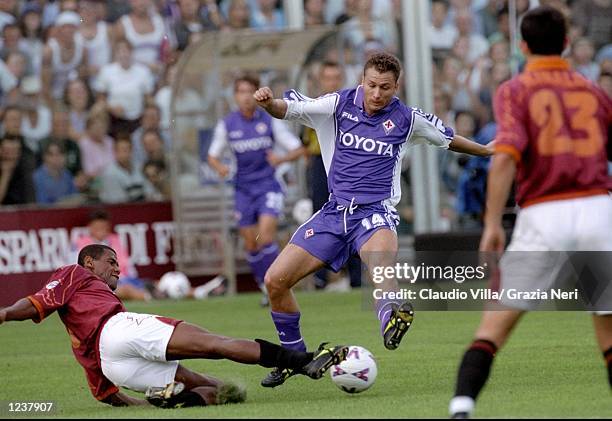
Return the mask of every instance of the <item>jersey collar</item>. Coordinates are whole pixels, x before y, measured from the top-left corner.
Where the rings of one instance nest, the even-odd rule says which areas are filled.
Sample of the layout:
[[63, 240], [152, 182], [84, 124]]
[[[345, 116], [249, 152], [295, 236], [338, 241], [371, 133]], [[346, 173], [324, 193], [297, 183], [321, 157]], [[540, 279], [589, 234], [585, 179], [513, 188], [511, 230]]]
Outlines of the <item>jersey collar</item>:
[[545, 57], [541, 57], [529, 59], [526, 66], [525, 70], [528, 71], [551, 70], [570, 70], [570, 65], [568, 61], [559, 56], [547, 56]]

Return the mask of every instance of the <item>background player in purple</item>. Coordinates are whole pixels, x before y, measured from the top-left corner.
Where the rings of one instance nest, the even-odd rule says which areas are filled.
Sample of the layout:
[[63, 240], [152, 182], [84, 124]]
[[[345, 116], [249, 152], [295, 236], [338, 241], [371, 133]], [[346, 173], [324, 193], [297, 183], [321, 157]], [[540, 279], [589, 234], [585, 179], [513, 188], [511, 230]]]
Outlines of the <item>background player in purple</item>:
[[[254, 92], [259, 88], [259, 78], [252, 74], [246, 74], [234, 80], [234, 98], [238, 109], [230, 113], [217, 123], [209, 151], [208, 162], [221, 177], [227, 177], [230, 169], [219, 160], [225, 148], [229, 147], [235, 156], [237, 165], [237, 171], [235, 179], [235, 209], [241, 236], [244, 241], [248, 261], [256, 281], [264, 293], [261, 304], [268, 305], [268, 299], [264, 285], [264, 275], [280, 251], [276, 238], [277, 220], [283, 209], [283, 194], [281, 186], [275, 176], [275, 168], [282, 163], [297, 160], [303, 153], [300, 140], [289, 131], [284, 123], [274, 119], [258, 108], [253, 96]], [[275, 147], [279, 145], [287, 151], [283, 157], [275, 152]]]
[[198, 358], [213, 359], [227, 359], [246, 364], [257, 364], [267, 367], [282, 366], [296, 368], [307, 372], [311, 378], [320, 378], [328, 368], [344, 359], [349, 347], [341, 346], [326, 348], [322, 345], [317, 354], [292, 351], [260, 339], [254, 341], [215, 335], [199, 327], [179, 320], [153, 315], [128, 312], [114, 293], [119, 277], [119, 266], [115, 251], [108, 246], [96, 244], [84, 247], [79, 253], [78, 264], [63, 267], [54, 272], [45, 286], [37, 293], [20, 300], [11, 306], [0, 310], [0, 322], [32, 319], [37, 324], [56, 310], [70, 335], [74, 355], [85, 371], [91, 393], [100, 401], [114, 406], [145, 405], [147, 401], [131, 397], [119, 391], [118, 386], [145, 393], [150, 404], [163, 407], [210, 405], [244, 401], [245, 391], [232, 384], [194, 372], [180, 365], [177, 360]]
[[[352, 254], [359, 254], [371, 273], [377, 266], [395, 266], [398, 244], [395, 228], [399, 219], [394, 207], [400, 201], [400, 178], [401, 162], [408, 147], [418, 144], [426, 144], [479, 156], [490, 156], [492, 149], [456, 135], [435, 116], [405, 105], [396, 96], [401, 68], [399, 61], [391, 54], [379, 53], [371, 56], [364, 66], [362, 84], [356, 88], [344, 90], [314, 99], [308, 98], [295, 91], [288, 92], [285, 100], [275, 99], [269, 87], [260, 88], [254, 96], [260, 106], [274, 117], [298, 122], [316, 130], [328, 179], [330, 199], [320, 211], [298, 229], [266, 274], [265, 283], [270, 295], [272, 316], [282, 344], [293, 349], [306, 349], [299, 327], [300, 311], [291, 289], [300, 279], [326, 265], [337, 272]], [[412, 322], [413, 310], [411, 304], [385, 299], [376, 301], [376, 311], [385, 345], [389, 349], [395, 349]], [[262, 385], [272, 387], [282, 384], [294, 371], [287, 369], [275, 369], [262, 381]], [[397, 279], [387, 278], [379, 287], [386, 291], [397, 290]]]

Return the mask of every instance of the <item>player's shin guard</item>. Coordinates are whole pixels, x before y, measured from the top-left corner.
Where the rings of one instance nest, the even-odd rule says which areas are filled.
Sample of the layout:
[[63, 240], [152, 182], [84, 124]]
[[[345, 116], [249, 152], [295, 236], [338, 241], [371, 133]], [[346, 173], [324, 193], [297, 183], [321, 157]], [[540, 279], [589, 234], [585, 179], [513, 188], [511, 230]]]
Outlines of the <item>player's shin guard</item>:
[[283, 347], [298, 351], [306, 352], [306, 346], [300, 332], [299, 322], [301, 314], [299, 312], [295, 313], [289, 313], [271, 312], [272, 319], [276, 327], [280, 342]]
[[260, 344], [260, 358], [259, 365], [269, 368], [274, 368], [272, 367], [298, 369], [303, 367], [313, 359], [313, 353], [304, 352], [288, 349], [261, 339], [255, 339], [256, 342]]
[[455, 396], [451, 401], [449, 409], [452, 416], [461, 413], [469, 414], [473, 411], [474, 402], [487, 381], [492, 363], [497, 349], [495, 344], [487, 340], [479, 340], [474, 341], [464, 355], [463, 359], [460, 366], [456, 385]]
[[611, 389], [612, 387], [612, 347], [611, 347], [603, 353], [603, 355], [607, 365], [608, 377], [609, 382]]

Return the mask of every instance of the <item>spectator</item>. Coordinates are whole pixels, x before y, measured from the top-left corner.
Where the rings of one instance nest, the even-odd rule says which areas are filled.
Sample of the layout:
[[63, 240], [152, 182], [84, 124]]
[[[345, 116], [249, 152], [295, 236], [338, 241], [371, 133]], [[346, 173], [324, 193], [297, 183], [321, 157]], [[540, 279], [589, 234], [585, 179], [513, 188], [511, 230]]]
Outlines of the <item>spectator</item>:
[[575, 40], [571, 48], [571, 58], [574, 69], [591, 81], [596, 82], [599, 75], [599, 66], [593, 59], [595, 55], [595, 51], [591, 39], [584, 37], [578, 38], [580, 39]]
[[226, 26], [224, 26], [223, 30], [236, 30], [249, 28], [249, 17], [251, 13], [249, 3], [245, 0], [231, 0], [229, 6], [227, 18], [227, 22]]
[[54, 37], [49, 40], [43, 51], [43, 65], [42, 72], [43, 90], [45, 94], [50, 95], [50, 99], [58, 100], [63, 97], [66, 86], [69, 81], [78, 77], [85, 77], [87, 70], [87, 56], [84, 45], [83, 38], [78, 35], [77, 31], [80, 24], [80, 16], [73, 12], [67, 11], [61, 13], [56, 20], [54, 30]]
[[50, 135], [52, 126], [52, 118], [50, 109], [43, 103], [41, 96], [41, 83], [39, 78], [35, 76], [30, 76], [23, 79], [21, 86], [22, 99], [20, 100], [23, 112], [23, 116], [21, 124], [21, 133], [24, 137], [27, 147], [35, 154], [40, 151], [40, 141]]
[[29, 2], [24, 8], [19, 20], [19, 24], [23, 36], [22, 41], [22, 50], [27, 56], [28, 67], [27, 74], [41, 77], [42, 64], [42, 60], [44, 45], [42, 41], [43, 36], [42, 25], [41, 9], [35, 2]]
[[68, 82], [64, 96], [64, 103], [68, 106], [69, 122], [69, 137], [73, 139], [77, 140], [84, 136], [86, 130], [86, 126], [89, 110], [93, 104], [93, 96], [87, 84], [81, 79], [76, 79]]
[[6, 61], [6, 65], [8, 69], [11, 73], [20, 83], [26, 74], [28, 67], [27, 62], [27, 58], [23, 52], [17, 51], [13, 51], [8, 54]]
[[43, 152], [43, 164], [34, 172], [34, 184], [36, 192], [36, 199], [37, 203], [47, 205], [54, 204], [76, 194], [77, 192], [73, 177], [66, 167], [66, 156], [59, 142], [53, 141], [48, 141]]
[[149, 198], [150, 200], [159, 201], [171, 200], [171, 192], [167, 169], [164, 160], [149, 160], [144, 164], [143, 171], [144, 176], [152, 187], [152, 191]]
[[488, 0], [486, 5], [482, 9], [477, 12], [478, 18], [482, 24], [482, 34], [486, 39], [498, 32], [498, 13], [500, 9], [500, 0]]
[[14, 95], [16, 91], [19, 81], [10, 70], [3, 60], [0, 59], [0, 108], [7, 102], [7, 99]]
[[134, 167], [132, 163], [132, 145], [129, 136], [122, 134], [117, 137], [114, 143], [114, 152], [115, 160], [103, 172], [101, 176], [101, 183], [100, 198], [102, 202], [109, 203], [118, 203], [143, 201], [151, 189], [148, 186], [140, 169]]
[[356, 15], [352, 17], [344, 23], [344, 31], [351, 47], [359, 51], [363, 57], [364, 46], [368, 41], [375, 40], [381, 42], [386, 50], [393, 53], [397, 52], [398, 41], [398, 37], [395, 31], [396, 28], [392, 20], [382, 19], [373, 19], [373, 0], [358, 0], [356, 3]]
[[[212, 30], [218, 30], [223, 21], [207, 19], [209, 15], [201, 12], [204, 9], [209, 12], [213, 10], [209, 4], [206, 6], [202, 5], [199, 0], [178, 0], [180, 16], [178, 20], [173, 25], [173, 32], [177, 46], [177, 49], [181, 51], [185, 50], [190, 41], [191, 34]], [[210, 19], [214, 16], [210, 14]]]
[[259, 31], [279, 31], [285, 29], [285, 20], [283, 11], [276, 8], [276, 0], [257, 0], [257, 4], [258, 6], [251, 15], [250, 26]]
[[104, 244], [114, 249], [117, 255], [117, 259], [119, 263], [120, 275], [115, 293], [121, 300], [148, 300], [152, 297], [146, 289], [144, 281], [138, 278], [138, 274], [126, 248], [122, 243], [118, 235], [112, 232], [112, 224], [109, 214], [103, 210], [96, 210], [90, 214], [87, 227], [88, 233], [78, 238], [72, 248], [77, 251], [90, 244]]
[[131, 46], [126, 40], [117, 41], [115, 55], [116, 62], [105, 65], [100, 72], [95, 89], [106, 103], [111, 119], [110, 134], [115, 135], [121, 132], [133, 133], [139, 126], [139, 120], [142, 115], [145, 103], [149, 101], [154, 88], [154, 79], [149, 68], [142, 64], [133, 61]]
[[581, 0], [572, 2], [572, 21], [582, 29], [582, 35], [587, 36], [593, 43], [596, 50], [598, 50], [606, 44], [612, 39], [612, 6], [610, 0]]
[[441, 83], [440, 87], [452, 98], [451, 109], [455, 110], [464, 109], [469, 109], [471, 104], [470, 96], [466, 89], [465, 82], [467, 72], [465, 70], [463, 62], [460, 59], [453, 55], [449, 55], [444, 60], [442, 64]]
[[304, 24], [306, 28], [313, 26], [326, 24], [325, 19], [324, 12], [326, 0], [304, 0]]
[[158, 107], [161, 115], [160, 120], [160, 128], [165, 133], [164, 137], [169, 139], [171, 112], [171, 106], [172, 86], [176, 77], [177, 69], [177, 64], [171, 64], [167, 66], [164, 79], [164, 84], [157, 91], [154, 98], [154, 102]]
[[457, 29], [453, 26], [446, 23], [448, 14], [449, 4], [448, 0], [433, 0], [431, 6], [431, 23], [429, 31], [431, 49], [450, 49], [457, 35]]
[[161, 74], [162, 68], [161, 53], [165, 35], [165, 29], [163, 20], [157, 11], [151, 0], [130, 0], [131, 9], [130, 13], [121, 17], [115, 26], [115, 39], [119, 41], [123, 39], [127, 41], [133, 54], [134, 61], [148, 67], [152, 74], [157, 75]]
[[69, 118], [67, 110], [59, 106], [52, 111], [52, 129], [49, 137], [41, 142], [41, 150], [45, 150], [48, 143], [53, 142], [57, 143], [65, 154], [66, 163], [66, 167], [71, 174], [75, 178], [75, 183], [79, 190], [83, 190], [87, 182], [83, 172], [81, 160], [81, 154], [78, 143], [69, 136]]
[[5, 25], [2, 31], [2, 37], [0, 40], [0, 58], [6, 61], [10, 53], [16, 52], [20, 52], [23, 47], [21, 38], [22, 36], [20, 27], [15, 23]]
[[15, 22], [16, 11], [17, 7], [17, 0], [4, 0], [0, 2], [0, 32], [7, 24], [11, 24]]
[[87, 127], [85, 136], [79, 140], [79, 144], [83, 166], [84, 174], [91, 178], [98, 177], [108, 167], [114, 162], [114, 158], [113, 139], [107, 135], [108, 123], [108, 117], [104, 114], [99, 113], [90, 115], [87, 121]]
[[144, 134], [148, 131], [155, 131], [161, 142], [161, 153], [164, 154], [164, 151], [170, 151], [170, 146], [169, 139], [165, 138], [159, 133], [160, 129], [161, 116], [160, 109], [154, 104], [150, 104], [145, 107], [142, 117], [140, 126], [131, 136], [133, 151], [133, 162], [136, 168], [141, 168], [147, 159], [147, 154], [144, 147]]
[[[331, 14], [334, 16], [333, 21], [335, 25], [341, 25], [353, 18], [356, 14], [358, 2], [360, 0], [344, 0], [344, 7], [337, 11], [340, 13]], [[330, 2], [328, 5], [335, 3], [336, 2]]]
[[612, 97], [612, 73], [606, 72], [601, 72], [598, 79], [598, 84], [607, 94], [611, 99]]
[[486, 39], [481, 35], [475, 32], [474, 33], [473, 20], [473, 16], [469, 9], [465, 8], [456, 11], [455, 22], [458, 33], [457, 37], [467, 37], [469, 41], [468, 44], [468, 52], [467, 59], [470, 64], [475, 62], [479, 58], [487, 53], [489, 48], [489, 45]]
[[[5, 109], [2, 121], [2, 134], [20, 139], [21, 145], [21, 161], [20, 166], [23, 166], [24, 173], [31, 174], [33, 173], [36, 167], [36, 156], [26, 145], [23, 137], [21, 131], [23, 117], [23, 113], [21, 107], [13, 106], [9, 106]], [[35, 202], [34, 190], [31, 178], [26, 181], [26, 185], [30, 188], [25, 194], [26, 200], [29, 202]]]
[[111, 62], [112, 58], [112, 35], [111, 26], [99, 17], [98, 3], [104, 7], [104, 2], [97, 2], [93, 0], [81, 0], [79, 3], [79, 12], [81, 19], [81, 24], [79, 28], [79, 33], [83, 38], [87, 56], [88, 66], [89, 82], [90, 86], [95, 86], [98, 73], [103, 66]]
[[33, 174], [31, 165], [25, 159], [23, 152], [23, 140], [21, 136], [5, 133], [0, 139], [0, 204], [5, 205], [15, 205], [31, 203], [35, 201], [34, 188], [32, 178]]
[[153, 160], [164, 161], [168, 168], [169, 164], [164, 148], [164, 143], [159, 132], [159, 131], [150, 129], [146, 131], [143, 135], [142, 141], [142, 145], [144, 154], [144, 159], [142, 164], [137, 168], [141, 168], [145, 161]]

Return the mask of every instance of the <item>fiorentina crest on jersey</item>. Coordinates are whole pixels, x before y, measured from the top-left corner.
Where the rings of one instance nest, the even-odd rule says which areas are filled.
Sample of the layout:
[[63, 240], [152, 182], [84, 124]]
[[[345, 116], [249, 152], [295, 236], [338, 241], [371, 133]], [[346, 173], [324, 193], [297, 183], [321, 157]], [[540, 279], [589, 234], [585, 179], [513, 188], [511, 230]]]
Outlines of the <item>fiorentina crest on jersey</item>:
[[386, 134], [388, 135], [395, 127], [395, 125], [393, 121], [389, 119], [383, 123], [383, 127]]
[[311, 227], [310, 229], [306, 230], [305, 235], [304, 234], [305, 238], [306, 239], [307, 239], [314, 235], [314, 231]]

